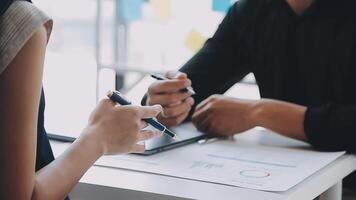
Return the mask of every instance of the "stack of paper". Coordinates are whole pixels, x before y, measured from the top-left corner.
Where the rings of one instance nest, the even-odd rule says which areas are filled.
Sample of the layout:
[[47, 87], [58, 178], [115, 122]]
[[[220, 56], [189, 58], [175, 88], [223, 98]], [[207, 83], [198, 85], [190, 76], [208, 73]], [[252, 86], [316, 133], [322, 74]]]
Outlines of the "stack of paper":
[[344, 154], [344, 152], [329, 153], [313, 151], [305, 149], [305, 145], [289, 147], [282, 147], [252, 143], [247, 140], [239, 140], [235, 141], [220, 141], [203, 145], [194, 144], [172, 150], [147, 157], [135, 155], [104, 157], [95, 164], [103, 166], [107, 166], [138, 171], [171, 176], [207, 182], [218, 183], [228, 185], [268, 191], [285, 191], [291, 188], [336, 159], [340, 156]]

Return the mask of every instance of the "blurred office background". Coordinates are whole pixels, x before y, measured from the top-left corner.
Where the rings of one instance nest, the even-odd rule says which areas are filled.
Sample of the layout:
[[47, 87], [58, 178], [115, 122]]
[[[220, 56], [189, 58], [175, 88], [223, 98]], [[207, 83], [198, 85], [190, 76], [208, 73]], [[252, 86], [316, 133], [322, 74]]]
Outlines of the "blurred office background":
[[[46, 126], [48, 132], [74, 136], [78, 135], [86, 123], [88, 118], [98, 99], [102, 98], [107, 90], [116, 88], [126, 93], [135, 102], [139, 101], [151, 81], [146, 75], [152, 72], [163, 73], [169, 70], [176, 70], [180, 67], [199, 50], [207, 38], [211, 37], [224, 17], [229, 6], [237, 0], [73, 0], [33, 0], [35, 4], [54, 19], [54, 27], [47, 51], [45, 66], [44, 85], [47, 100], [46, 115]], [[259, 94], [252, 75], [249, 75], [242, 83], [234, 86], [227, 94], [243, 98], [259, 98]]]

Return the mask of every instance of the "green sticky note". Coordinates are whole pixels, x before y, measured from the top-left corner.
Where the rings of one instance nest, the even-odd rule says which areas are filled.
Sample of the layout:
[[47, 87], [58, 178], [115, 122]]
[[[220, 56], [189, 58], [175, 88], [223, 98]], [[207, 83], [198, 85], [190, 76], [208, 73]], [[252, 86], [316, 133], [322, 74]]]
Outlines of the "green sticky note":
[[232, 1], [230, 0], [213, 0], [212, 5], [213, 12], [214, 11], [223, 12], [227, 12], [229, 8], [231, 5]]
[[145, 0], [120, 0], [118, 5], [119, 13], [120, 18], [125, 21], [133, 21], [142, 19], [142, 8], [144, 1]]

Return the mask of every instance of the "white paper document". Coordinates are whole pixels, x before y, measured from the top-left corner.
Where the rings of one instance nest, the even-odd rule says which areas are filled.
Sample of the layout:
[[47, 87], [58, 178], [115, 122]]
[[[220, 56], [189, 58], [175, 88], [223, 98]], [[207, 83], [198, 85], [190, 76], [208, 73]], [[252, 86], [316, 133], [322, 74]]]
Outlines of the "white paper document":
[[212, 143], [202, 145], [194, 144], [149, 156], [130, 155], [124, 156], [106, 156], [97, 161], [96, 165], [106, 166], [144, 172], [164, 175], [207, 182], [216, 183], [253, 189], [268, 191], [286, 191], [339, 157], [345, 153], [343, 152], [327, 153], [307, 150], [303, 147], [294, 146], [290, 148], [259, 144], [237, 139], [234, 141], [219, 141]]

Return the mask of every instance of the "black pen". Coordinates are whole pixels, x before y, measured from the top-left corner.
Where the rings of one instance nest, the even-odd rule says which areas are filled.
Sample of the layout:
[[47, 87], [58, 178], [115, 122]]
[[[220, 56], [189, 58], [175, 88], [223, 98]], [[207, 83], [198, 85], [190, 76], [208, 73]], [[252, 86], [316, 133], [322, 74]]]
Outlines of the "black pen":
[[[157, 74], [151, 74], [151, 77], [157, 80], [167, 80], [167, 78], [161, 75]], [[193, 95], [194, 95], [196, 94], [193, 88], [191, 87], [186, 87], [188, 88], [184, 88], [179, 91], [185, 92], [189, 92]]]
[[[147, 119], [142, 119], [152, 126], [157, 129], [175, 139], [176, 138], [176, 134], [170, 130], [165, 126], [159, 122], [151, 118]], [[107, 94], [108, 97], [113, 101], [118, 103], [122, 105], [131, 105], [131, 102], [127, 101], [121, 94], [120, 92], [116, 91], [109, 91]]]

